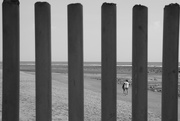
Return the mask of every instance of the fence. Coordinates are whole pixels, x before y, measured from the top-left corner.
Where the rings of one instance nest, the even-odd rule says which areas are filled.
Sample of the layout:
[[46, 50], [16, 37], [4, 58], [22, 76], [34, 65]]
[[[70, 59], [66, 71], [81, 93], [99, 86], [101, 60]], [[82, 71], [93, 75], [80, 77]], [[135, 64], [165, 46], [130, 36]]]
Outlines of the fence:
[[[3, 5], [3, 74], [3, 94], [2, 117], [2, 121], [19, 121], [19, 4], [18, 0], [4, 0]], [[36, 63], [36, 121], [48, 121], [52, 120], [51, 115], [51, 34], [50, 5], [45, 2], [37, 2], [35, 5], [35, 29]], [[170, 4], [164, 8], [163, 51], [163, 63], [162, 86], [162, 121], [177, 121], [177, 111], [178, 99], [177, 95], [178, 89], [178, 51], [179, 29], [179, 4]], [[68, 75], [69, 101], [68, 99], [69, 107], [69, 121], [84, 121], [84, 103], [83, 98], [84, 94], [83, 89], [83, 13], [83, 8], [81, 4], [70, 4], [68, 7]], [[147, 35], [148, 37], [147, 28], [148, 19], [147, 7], [139, 5], [135, 5], [133, 8], [133, 39], [132, 80], [132, 121], [147, 121], [147, 42]], [[102, 121], [116, 121], [116, 5], [105, 3], [102, 6], [102, 84]]]

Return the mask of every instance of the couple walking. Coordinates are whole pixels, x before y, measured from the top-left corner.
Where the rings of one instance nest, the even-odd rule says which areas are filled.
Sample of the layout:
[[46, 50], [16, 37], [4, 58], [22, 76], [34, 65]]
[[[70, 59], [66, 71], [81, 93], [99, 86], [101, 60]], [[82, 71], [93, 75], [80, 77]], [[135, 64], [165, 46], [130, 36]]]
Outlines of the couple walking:
[[127, 79], [123, 84], [122, 86], [123, 92], [123, 94], [128, 95], [128, 89], [130, 85], [130, 84]]

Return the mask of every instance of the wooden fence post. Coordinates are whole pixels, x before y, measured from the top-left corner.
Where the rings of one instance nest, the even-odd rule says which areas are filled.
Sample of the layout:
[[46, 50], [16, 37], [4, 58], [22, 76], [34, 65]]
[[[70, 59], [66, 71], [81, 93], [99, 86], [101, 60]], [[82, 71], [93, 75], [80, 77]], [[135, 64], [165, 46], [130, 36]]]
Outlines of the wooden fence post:
[[78, 4], [69, 4], [68, 7], [68, 86], [69, 92], [68, 96], [69, 96], [68, 100], [69, 106], [69, 121], [83, 121], [84, 119], [84, 93], [83, 70], [83, 18], [82, 5], [77, 3]]
[[178, 62], [179, 34], [179, 5], [177, 4], [171, 4], [167, 6], [165, 6], [164, 11], [164, 20], [163, 39], [163, 63], [162, 84], [162, 121], [177, 121], [178, 119], [178, 74]]
[[133, 8], [133, 35], [132, 60], [132, 121], [147, 121], [147, 23], [147, 7], [139, 5], [135, 5]]
[[51, 121], [52, 118], [51, 113], [52, 115], [51, 102], [52, 97], [51, 92], [51, 31], [50, 4], [46, 2], [39, 2], [35, 3], [35, 39], [36, 59], [36, 120], [39, 121]]
[[116, 86], [117, 82], [116, 81], [116, 4], [110, 3], [104, 3], [102, 6], [102, 48], [102, 81], [101, 83], [102, 87], [101, 91], [102, 89], [102, 121], [116, 121], [116, 101], [116, 91], [117, 93]]
[[17, 0], [8, 0], [10, 1], [4, 0], [2, 5], [3, 27], [3, 94], [2, 99], [3, 97], [2, 112], [2, 121], [19, 121], [19, 1]]

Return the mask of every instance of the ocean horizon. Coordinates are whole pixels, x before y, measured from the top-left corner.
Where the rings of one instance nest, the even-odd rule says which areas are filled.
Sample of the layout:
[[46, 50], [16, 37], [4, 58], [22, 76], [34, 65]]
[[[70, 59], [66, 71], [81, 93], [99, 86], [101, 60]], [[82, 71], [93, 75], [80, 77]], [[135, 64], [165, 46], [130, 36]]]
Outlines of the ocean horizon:
[[[148, 67], [162, 67], [162, 62], [148, 62]], [[101, 66], [101, 62], [91, 62], [87, 61], [89, 62], [84, 62], [84, 66]], [[52, 65], [65, 65], [63, 66], [68, 65], [68, 62], [66, 61], [52, 61]], [[117, 62], [117, 66], [132, 66], [132, 62]], [[21, 60], [20, 65], [35, 65], [35, 61], [22, 61]], [[0, 62], [1, 64], [3, 63], [1, 62]]]

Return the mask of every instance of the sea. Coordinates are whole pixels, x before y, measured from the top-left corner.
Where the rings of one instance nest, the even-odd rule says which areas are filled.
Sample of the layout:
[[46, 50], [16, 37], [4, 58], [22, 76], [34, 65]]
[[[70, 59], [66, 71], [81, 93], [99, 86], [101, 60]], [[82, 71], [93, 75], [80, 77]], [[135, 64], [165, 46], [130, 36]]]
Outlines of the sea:
[[[162, 62], [148, 62], [148, 67], [162, 67]], [[101, 66], [101, 62], [84, 62], [84, 66]], [[117, 66], [132, 66], [132, 62], [117, 62]], [[21, 60], [20, 65], [35, 65], [35, 62], [33, 61], [22, 61]], [[68, 65], [68, 62], [63, 62], [65, 61], [62, 62], [58, 61], [54, 61], [53, 60], [52, 65], [56, 66], [54, 65]]]

